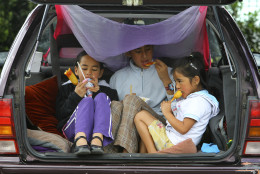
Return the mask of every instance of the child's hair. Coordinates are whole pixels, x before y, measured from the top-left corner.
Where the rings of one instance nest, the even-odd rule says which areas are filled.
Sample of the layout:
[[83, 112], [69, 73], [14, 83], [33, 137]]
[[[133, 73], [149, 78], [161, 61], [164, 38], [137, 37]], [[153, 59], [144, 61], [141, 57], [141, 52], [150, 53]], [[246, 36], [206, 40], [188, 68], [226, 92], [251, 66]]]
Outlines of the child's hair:
[[191, 55], [180, 59], [174, 63], [173, 68], [173, 72], [177, 71], [178, 72], [189, 78], [190, 80], [191, 81], [193, 77], [198, 76], [200, 77], [200, 82], [201, 84], [204, 89], [208, 89], [207, 80], [207, 75], [205, 69], [204, 61], [203, 56], [201, 53], [197, 52], [193, 52]]
[[[81, 63], [80, 62], [83, 56], [88, 55], [86, 52], [87, 51], [83, 51], [79, 53], [76, 58], [75, 65], [77, 68], [78, 66], [77, 62]], [[104, 66], [102, 62], [99, 62], [100, 66], [100, 69], [104, 69]]]

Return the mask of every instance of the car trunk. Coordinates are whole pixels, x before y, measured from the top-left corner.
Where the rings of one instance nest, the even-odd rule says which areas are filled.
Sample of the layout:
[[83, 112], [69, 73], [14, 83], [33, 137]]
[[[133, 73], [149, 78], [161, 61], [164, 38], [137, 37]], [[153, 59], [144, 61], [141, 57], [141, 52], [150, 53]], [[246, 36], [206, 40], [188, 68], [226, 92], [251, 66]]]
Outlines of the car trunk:
[[[120, 165], [137, 166], [141, 165], [146, 166], [181, 166], [183, 167], [192, 165], [197, 166], [211, 166], [216, 164], [227, 165], [235, 164], [239, 162], [239, 148], [241, 141], [241, 136], [239, 133], [244, 129], [244, 125], [240, 123], [244, 118], [244, 111], [241, 107], [248, 93], [246, 91], [242, 97], [240, 94], [241, 88], [239, 84], [246, 80], [242, 77], [242, 73], [238, 69], [239, 65], [244, 67], [241, 55], [235, 51], [236, 48], [227, 38], [231, 40], [233, 33], [229, 33], [234, 24], [228, 20], [229, 16], [221, 7], [215, 6], [215, 12], [212, 6], [208, 8], [206, 19], [207, 23], [207, 29], [209, 40], [213, 39], [216, 45], [209, 43], [210, 50], [218, 50], [214, 58], [216, 59], [213, 64], [216, 67], [212, 69], [212, 86], [216, 82], [220, 81], [218, 84], [223, 92], [222, 99], [224, 103], [222, 103], [223, 107], [232, 109], [223, 109], [221, 115], [210, 123], [211, 125], [205, 134], [203, 142], [212, 142], [219, 145], [221, 149], [220, 153], [204, 153], [200, 152], [192, 154], [141, 154], [135, 153], [131, 154], [115, 153], [100, 155], [92, 155], [80, 158], [71, 153], [57, 152], [37, 152], [32, 146], [30, 140], [26, 137], [31, 132], [26, 132], [27, 128], [34, 129], [30, 124], [30, 119], [26, 119], [26, 101], [24, 98], [24, 91], [26, 91], [26, 85], [31, 85], [49, 77], [54, 74], [59, 74], [69, 63], [65, 62], [63, 67], [56, 64], [55, 59], [51, 59], [51, 66], [40, 67], [41, 73], [37, 73], [31, 72], [30, 63], [28, 63], [29, 58], [35, 55], [35, 44], [40, 48], [46, 32], [48, 37], [54, 33], [55, 23], [56, 16], [54, 6], [50, 5], [50, 8], [45, 8], [46, 17], [43, 21], [43, 25], [40, 25], [41, 17], [44, 13], [44, 6], [38, 6], [34, 17], [38, 22], [33, 22], [29, 28], [33, 34], [24, 38], [23, 43], [26, 43], [23, 48], [19, 48], [20, 55], [19, 59], [15, 59], [13, 67], [23, 67], [20, 69], [14, 69], [14, 73], [19, 74], [16, 79], [8, 84], [8, 93], [14, 94], [15, 106], [15, 120], [18, 142], [22, 161], [28, 164], [32, 162], [36, 163], [43, 162], [50, 162], [62, 164], [73, 165], [77, 163], [87, 165], [109, 165], [113, 166]], [[94, 1], [76, 1], [70, 2], [61, 0], [54, 2], [60, 4], [67, 4], [74, 3], [83, 4], [82, 8], [119, 22], [124, 17], [139, 19], [154, 17], [164, 20], [170, 16], [178, 13], [183, 10], [189, 8], [184, 5], [204, 5], [203, 1], [190, 2], [188, 1], [159, 1], [144, 1], [142, 6], [130, 6], [121, 5], [122, 1], [104, 1], [104, 3], [98, 4]], [[208, 5], [220, 5], [232, 3], [235, 0], [217, 1], [207, 1]], [[40, 4], [53, 4], [54, 1], [33, 1]], [[227, 123], [227, 128], [213, 126], [220, 125], [221, 121]], [[225, 22], [232, 23], [226, 26], [220, 25]], [[219, 18], [216, 18], [215, 14], [221, 14]], [[42, 54], [46, 53], [47, 49], [43, 49]], [[224, 42], [227, 46], [226, 51], [223, 45]], [[50, 47], [53, 40], [49, 40]], [[28, 73], [24, 77], [24, 71]], [[214, 63], [219, 64], [217, 67]], [[57, 45], [52, 46], [57, 48]], [[56, 54], [52, 52], [49, 54]], [[251, 94], [253, 90], [249, 91]], [[227, 134], [226, 136], [223, 131]]]

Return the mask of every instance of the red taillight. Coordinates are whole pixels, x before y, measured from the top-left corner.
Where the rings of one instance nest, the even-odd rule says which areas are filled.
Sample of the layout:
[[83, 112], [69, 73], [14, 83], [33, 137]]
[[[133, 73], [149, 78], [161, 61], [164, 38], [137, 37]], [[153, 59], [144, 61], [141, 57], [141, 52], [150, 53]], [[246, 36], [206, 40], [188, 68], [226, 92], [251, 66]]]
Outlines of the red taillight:
[[250, 112], [250, 116], [253, 120], [253, 118], [257, 118], [260, 119], [260, 102], [258, 101], [250, 101], [250, 105], [251, 109]]
[[12, 110], [11, 105], [11, 100], [9, 99], [4, 99], [0, 100], [0, 112], [1, 110], [0, 115], [2, 117], [4, 116], [11, 117], [11, 108]]
[[249, 117], [247, 134], [244, 147], [244, 154], [247, 155], [260, 155], [260, 101], [258, 100], [251, 100], [249, 103]]
[[249, 112], [250, 110], [249, 115], [250, 113], [249, 118], [249, 127], [248, 136], [251, 137], [260, 137], [260, 101], [256, 100], [251, 100], [249, 103]]
[[250, 127], [255, 126], [260, 126], [260, 119], [251, 119], [250, 123]]
[[15, 134], [14, 122], [12, 112], [12, 100], [10, 99], [0, 99], [0, 154], [17, 154], [19, 153]]

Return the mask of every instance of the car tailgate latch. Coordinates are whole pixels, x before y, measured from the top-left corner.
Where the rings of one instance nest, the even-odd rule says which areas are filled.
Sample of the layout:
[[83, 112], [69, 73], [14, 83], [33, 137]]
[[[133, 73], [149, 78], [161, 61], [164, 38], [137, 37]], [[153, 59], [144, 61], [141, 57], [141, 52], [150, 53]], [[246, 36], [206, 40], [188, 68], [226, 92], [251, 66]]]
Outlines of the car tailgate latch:
[[122, 0], [122, 5], [131, 6], [138, 6], [143, 5], [143, 0]]

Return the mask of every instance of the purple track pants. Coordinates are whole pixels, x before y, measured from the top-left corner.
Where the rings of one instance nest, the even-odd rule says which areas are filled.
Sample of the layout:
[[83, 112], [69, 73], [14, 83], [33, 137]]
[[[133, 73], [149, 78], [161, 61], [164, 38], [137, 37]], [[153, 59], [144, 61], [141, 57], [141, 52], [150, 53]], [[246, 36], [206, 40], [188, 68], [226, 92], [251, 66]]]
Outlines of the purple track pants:
[[112, 143], [113, 139], [112, 130], [112, 117], [111, 113], [110, 104], [111, 103], [110, 99], [107, 95], [103, 93], [99, 93], [94, 99], [90, 97], [86, 97], [82, 99], [68, 121], [64, 126], [63, 129], [63, 133], [68, 140], [72, 142], [74, 142], [74, 138], [77, 133], [79, 132], [83, 132], [86, 134], [88, 143], [90, 144], [92, 137], [93, 133], [99, 133], [103, 134], [104, 138], [103, 142], [103, 146], [105, 146], [111, 143]]

